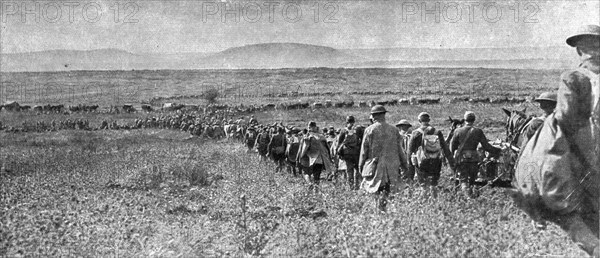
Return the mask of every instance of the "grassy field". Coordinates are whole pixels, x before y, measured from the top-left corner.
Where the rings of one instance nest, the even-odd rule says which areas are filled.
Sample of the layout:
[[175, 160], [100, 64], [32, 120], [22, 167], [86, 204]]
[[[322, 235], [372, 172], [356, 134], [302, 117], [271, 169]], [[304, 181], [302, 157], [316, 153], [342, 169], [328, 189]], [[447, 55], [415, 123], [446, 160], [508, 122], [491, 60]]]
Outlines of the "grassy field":
[[[44, 133], [8, 133], [0, 131], [0, 163], [5, 165], [0, 174], [0, 256], [123, 256], [127, 257], [168, 256], [319, 256], [348, 257], [365, 256], [482, 257], [585, 256], [560, 229], [552, 225], [545, 231], [535, 231], [526, 215], [515, 207], [502, 188], [484, 188], [478, 199], [469, 199], [455, 193], [445, 168], [439, 200], [433, 201], [422, 200], [420, 189], [411, 185], [393, 197], [386, 214], [376, 212], [373, 196], [347, 190], [341, 182], [324, 182], [319, 192], [309, 192], [302, 179], [276, 172], [271, 163], [260, 164], [256, 155], [247, 153], [239, 144], [224, 142], [206, 142], [177, 131], [144, 129], [111, 131], [80, 131], [68, 130]], [[208, 87], [217, 87], [221, 92], [220, 103], [269, 103], [289, 101], [385, 99], [428, 96], [446, 99], [460, 95], [479, 97], [535, 95], [542, 91], [555, 89], [560, 71], [476, 69], [318, 69], [182, 71], [78, 72], [68, 73], [1, 73], [0, 100], [16, 100], [23, 104], [99, 104], [105, 106], [128, 102], [136, 103], [156, 97], [188, 96], [176, 101], [189, 104], [203, 103], [197, 95]], [[484, 129], [489, 139], [504, 138], [505, 116], [500, 107], [527, 108], [529, 114], [541, 113], [532, 103], [510, 104], [472, 104], [465, 102], [444, 104], [388, 106], [388, 121], [392, 123], [406, 118], [416, 126], [416, 115], [425, 110], [433, 115], [433, 125], [447, 134], [449, 125], [445, 120], [450, 116], [458, 118], [468, 109], [478, 114], [477, 125]], [[302, 127], [312, 120], [321, 127], [330, 126], [341, 127], [346, 115], [355, 115], [359, 124], [368, 124], [369, 107], [290, 110], [270, 110], [254, 114], [260, 123], [280, 122]], [[161, 113], [108, 114], [104, 113], [38, 114], [31, 112], [0, 112], [0, 121], [5, 125], [13, 126], [40, 121], [88, 119], [92, 127], [98, 127], [102, 120], [117, 120], [119, 124], [132, 124], [136, 117], [157, 116]], [[347, 94], [352, 91], [394, 91], [398, 94], [377, 95]], [[278, 92], [298, 92], [300, 96], [288, 98], [266, 96]], [[332, 95], [304, 97], [299, 93], [332, 92]]]
[[[463, 69], [459, 68], [371, 69], [346, 69], [315, 68], [311, 69], [247, 70], [172, 70], [150, 71], [95, 71], [24, 73], [0, 73], [0, 101], [13, 100], [25, 104], [98, 104], [102, 106], [117, 105], [125, 103], [139, 103], [157, 97], [184, 97], [176, 101], [188, 104], [204, 104], [204, 100], [197, 96], [209, 88], [219, 89], [221, 103], [236, 104], [242, 103], [253, 104], [269, 102], [322, 99], [343, 100], [354, 97], [358, 101], [364, 99], [393, 98], [407, 98], [411, 96], [426, 96], [446, 98], [456, 96], [487, 97], [536, 95], [540, 92], [557, 88], [560, 70]], [[385, 91], [397, 92], [394, 96], [349, 94], [353, 93], [385, 92]], [[303, 94], [318, 93], [332, 93], [332, 96], [303, 98]], [[286, 93], [290, 94], [297, 93], [297, 97], [285, 98], [268, 97]]]
[[349, 191], [339, 182], [324, 182], [319, 193], [309, 192], [301, 179], [275, 172], [271, 164], [258, 164], [257, 156], [247, 153], [239, 144], [204, 142], [183, 133], [161, 130], [135, 130], [131, 131], [101, 131], [93, 132], [63, 131], [47, 133], [13, 134], [0, 133], [1, 154], [6, 170], [0, 176], [0, 194], [2, 198], [0, 256], [25, 256], [113, 256], [136, 257], [159, 256], [241, 256], [254, 255], [277, 256], [317, 256], [354, 257], [359, 256], [488, 257], [492, 256], [521, 257], [555, 255], [584, 256], [558, 227], [551, 226], [545, 231], [534, 231], [527, 216], [515, 207], [501, 188], [485, 188], [478, 199], [467, 199], [455, 193], [445, 171], [441, 184], [443, 189], [438, 200], [433, 202], [421, 199], [419, 188], [409, 187], [394, 197], [386, 214], [376, 212], [373, 197], [362, 193]]

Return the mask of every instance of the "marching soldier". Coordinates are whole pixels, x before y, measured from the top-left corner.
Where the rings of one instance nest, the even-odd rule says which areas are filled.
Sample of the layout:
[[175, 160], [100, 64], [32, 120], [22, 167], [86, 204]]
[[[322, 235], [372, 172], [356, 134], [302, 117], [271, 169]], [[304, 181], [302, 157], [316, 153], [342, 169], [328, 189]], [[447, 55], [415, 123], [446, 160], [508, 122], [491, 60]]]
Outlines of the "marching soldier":
[[386, 211], [388, 194], [397, 191], [401, 183], [398, 172], [399, 168], [407, 169], [407, 163], [404, 157], [400, 136], [397, 129], [393, 126], [387, 123], [385, 119], [386, 109], [381, 105], [375, 105], [371, 110], [371, 117], [374, 123], [365, 129], [360, 153], [359, 164], [359, 170], [363, 178], [361, 186], [366, 192], [376, 194], [377, 196], [377, 208], [382, 211]]
[[477, 150], [478, 145], [481, 144], [484, 150], [495, 156], [499, 156], [501, 149], [493, 146], [489, 143], [482, 129], [475, 127], [474, 123], [476, 119], [475, 113], [468, 111], [464, 115], [466, 125], [456, 130], [450, 144], [450, 149], [453, 154], [456, 164], [456, 169], [458, 173], [461, 189], [463, 191], [472, 196], [472, 188], [476, 180], [479, 168], [478, 164], [480, 160], [479, 154]]
[[358, 190], [362, 180], [358, 168], [358, 164], [362, 139], [356, 131], [355, 120], [354, 116], [347, 116], [346, 121], [346, 127], [341, 130], [337, 142], [337, 155], [345, 162], [346, 168], [346, 178], [351, 190]]
[[543, 124], [546, 117], [547, 117], [554, 112], [557, 102], [557, 94], [553, 92], [544, 92], [537, 98], [534, 101], [538, 102], [540, 109], [542, 109], [544, 113], [542, 116], [533, 118], [529, 123], [525, 130], [525, 135], [526, 139], [521, 147], [522, 149], [527, 142]]
[[411, 161], [408, 147], [411, 136], [409, 129], [412, 126], [407, 120], [403, 119], [395, 124], [399, 131], [402, 141], [402, 147], [404, 151], [405, 158], [408, 164], [408, 169], [403, 172], [402, 177], [404, 180], [411, 181], [414, 179], [415, 172], [415, 168]]
[[417, 116], [421, 126], [412, 132], [411, 138], [409, 144], [409, 152], [412, 160], [411, 161], [414, 166], [417, 173], [419, 184], [425, 187], [426, 193], [431, 191], [432, 197], [437, 198], [437, 186], [441, 175], [442, 161], [445, 158], [453, 169], [454, 167], [454, 160], [446, 143], [442, 132], [430, 125], [430, 114], [426, 112], [422, 112]]
[[579, 68], [562, 73], [557, 98], [557, 105], [553, 119], [546, 119], [540, 131], [535, 136], [541, 140], [531, 139], [522, 151], [515, 177], [517, 189], [512, 196], [516, 204], [528, 214], [538, 224], [548, 221], [554, 222], [567, 232], [573, 241], [589, 254], [595, 257], [600, 257], [599, 223], [600, 215], [600, 103], [600, 25], [588, 25], [567, 39], [566, 43], [575, 49], [581, 61]]

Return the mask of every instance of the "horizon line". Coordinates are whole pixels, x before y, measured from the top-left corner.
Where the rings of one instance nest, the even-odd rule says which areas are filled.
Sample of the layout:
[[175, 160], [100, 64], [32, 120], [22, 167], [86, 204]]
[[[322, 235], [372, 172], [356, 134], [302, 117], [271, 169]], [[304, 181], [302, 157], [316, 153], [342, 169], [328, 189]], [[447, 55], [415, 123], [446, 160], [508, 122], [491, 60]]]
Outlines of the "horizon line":
[[263, 43], [249, 44], [225, 48], [217, 51], [197, 52], [136, 52], [124, 49], [111, 47], [91, 49], [55, 49], [39, 50], [23, 52], [0, 52], [0, 55], [17, 54], [25, 54], [45, 52], [58, 51], [88, 52], [106, 50], [113, 50], [126, 52], [132, 54], [140, 55], [145, 54], [202, 54], [217, 53], [225, 51], [229, 49], [257, 45], [280, 44], [293, 44], [313, 46], [326, 47], [332, 48], [338, 50], [373, 50], [396, 49], [420, 49], [443, 50], [473, 49], [507, 49], [530, 48], [547, 48], [564, 47], [557, 45], [535, 46], [500, 47], [464, 47], [446, 48], [424, 47], [384, 47], [362, 48], [337, 48], [329, 46], [303, 43], [287, 42], [272, 42], [268, 43]]

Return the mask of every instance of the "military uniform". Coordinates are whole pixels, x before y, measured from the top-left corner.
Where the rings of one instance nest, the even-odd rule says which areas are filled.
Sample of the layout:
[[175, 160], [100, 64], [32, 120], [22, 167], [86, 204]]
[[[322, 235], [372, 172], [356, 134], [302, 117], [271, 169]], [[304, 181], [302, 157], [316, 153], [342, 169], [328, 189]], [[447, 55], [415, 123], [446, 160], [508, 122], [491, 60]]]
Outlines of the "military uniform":
[[323, 170], [330, 172], [332, 172], [334, 168], [330, 158], [329, 151], [325, 137], [321, 134], [313, 132], [310, 132], [302, 138], [299, 148], [296, 160], [302, 168], [303, 173], [307, 176], [312, 178], [313, 184], [318, 184]]
[[[399, 130], [399, 132], [402, 142], [402, 147], [404, 151], [404, 155], [406, 160], [407, 160], [408, 169], [404, 171], [402, 171], [402, 178], [405, 180], [412, 180], [414, 179], [415, 171], [415, 167], [412, 163], [410, 156], [409, 145], [412, 134], [408, 131]], [[403, 119], [396, 124], [396, 127], [400, 128], [402, 126], [408, 126], [408, 128], [412, 127], [412, 126], [407, 120]]]
[[600, 86], [598, 74], [591, 73], [584, 65], [579, 69], [564, 73], [561, 77], [562, 82], [559, 88], [558, 99], [556, 111], [556, 120], [567, 138], [574, 144], [571, 151], [576, 151], [575, 155], [579, 157], [583, 167], [583, 173], [573, 170], [572, 180], [576, 180], [574, 184], [565, 184], [575, 186], [571, 189], [564, 189], [559, 185], [554, 186], [558, 189], [571, 192], [574, 197], [564, 209], [569, 210], [580, 209], [581, 205], [590, 209], [584, 212], [584, 220], [598, 238], [598, 222], [600, 202], [600, 137], [599, 133], [600, 107], [598, 103], [600, 99]]
[[283, 170], [285, 159], [285, 150], [287, 145], [285, 135], [280, 131], [272, 135], [268, 147], [268, 151], [272, 160], [274, 161], [277, 166], [276, 170], [279, 171]]
[[[454, 155], [456, 163], [456, 169], [458, 173], [461, 184], [468, 184], [468, 186], [472, 186], [477, 178], [479, 168], [478, 165], [480, 158], [477, 149], [478, 145], [481, 144], [484, 150], [495, 156], [499, 155], [501, 149], [493, 146], [489, 143], [484, 133], [481, 129], [468, 124], [463, 127], [457, 129], [450, 143], [450, 150]], [[462, 151], [458, 148], [462, 145]]]
[[423, 138], [424, 134], [431, 135], [436, 134], [441, 146], [441, 150], [444, 156], [438, 160], [440, 161], [429, 167], [414, 167], [417, 174], [418, 180], [420, 185], [428, 184], [432, 186], [437, 186], [441, 174], [442, 164], [442, 158], [446, 157], [452, 165], [454, 162], [451, 155], [450, 156], [450, 151], [444, 139], [442, 132], [430, 126], [422, 126], [413, 131], [411, 137], [409, 144], [409, 152], [412, 156], [417, 153], [419, 147], [422, 146]]
[[375, 120], [373, 124], [366, 128], [361, 146], [359, 161], [359, 168], [363, 177], [361, 188], [369, 193], [373, 193], [378, 195], [377, 205], [380, 210], [385, 211], [387, 204], [387, 196], [392, 192], [396, 192], [401, 187], [399, 168], [406, 169], [407, 165], [401, 145], [401, 140], [397, 129], [393, 126], [385, 122], [384, 117], [386, 111], [384, 107], [380, 105], [375, 105], [371, 110], [371, 117]]

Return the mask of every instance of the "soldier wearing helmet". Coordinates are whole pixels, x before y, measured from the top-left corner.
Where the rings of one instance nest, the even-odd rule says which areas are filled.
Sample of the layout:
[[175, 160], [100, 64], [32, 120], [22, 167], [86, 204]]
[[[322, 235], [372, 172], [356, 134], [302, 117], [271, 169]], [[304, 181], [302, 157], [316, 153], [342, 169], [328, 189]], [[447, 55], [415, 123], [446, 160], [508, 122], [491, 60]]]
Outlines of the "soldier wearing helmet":
[[354, 116], [351, 115], [346, 117], [346, 126], [342, 129], [340, 131], [337, 141], [335, 152], [340, 159], [345, 162], [346, 168], [346, 180], [351, 190], [358, 190], [362, 179], [358, 169], [358, 165], [362, 135], [359, 135], [356, 129]]
[[475, 127], [474, 124], [476, 117], [474, 112], [468, 111], [464, 113], [465, 126], [457, 129], [450, 143], [450, 150], [452, 151], [456, 164], [456, 170], [457, 170], [461, 186], [461, 190], [471, 196], [473, 192], [472, 188], [474, 185], [478, 173], [480, 158], [477, 148], [480, 143], [484, 150], [490, 153], [494, 156], [498, 156], [502, 149], [493, 146], [489, 143], [482, 129]]
[[548, 117], [539, 131], [521, 152], [515, 175], [515, 185], [517, 189], [512, 195], [518, 207], [523, 210], [538, 224], [548, 221], [554, 222], [567, 232], [571, 239], [590, 255], [600, 257], [599, 223], [600, 213], [600, 53], [600, 25], [587, 25], [565, 40], [568, 45], [575, 48], [581, 62], [578, 68], [566, 72], [561, 75], [555, 112]]
[[308, 125], [308, 132], [301, 140], [296, 158], [296, 163], [302, 167], [303, 174], [305, 180], [309, 185], [309, 189], [313, 189], [318, 190], [314, 187], [319, 184], [322, 171], [333, 172], [333, 164], [332, 164], [329, 151], [325, 137], [320, 133], [316, 122], [310, 121]]
[[434, 198], [437, 197], [437, 187], [440, 176], [442, 167], [442, 159], [446, 159], [452, 168], [454, 168], [454, 160], [442, 133], [442, 132], [430, 125], [431, 118], [430, 114], [426, 112], [422, 112], [417, 116], [421, 126], [413, 131], [409, 144], [409, 152], [411, 157], [411, 161], [414, 166], [417, 173], [419, 184], [425, 188], [426, 192], [430, 192]]
[[554, 92], [544, 92], [533, 101], [539, 102], [539, 107], [543, 110], [544, 114], [538, 117], [532, 118], [528, 125], [526, 125], [524, 133], [525, 133], [525, 139], [520, 147], [523, 148], [527, 142], [543, 124], [546, 117], [553, 113], [555, 109], [557, 102], [557, 94]]
[[409, 151], [408, 147], [411, 136], [411, 132], [409, 132], [409, 128], [413, 126], [405, 119], [401, 119], [396, 125], [399, 131], [402, 141], [402, 147], [404, 150], [404, 154], [408, 164], [408, 169], [402, 172], [402, 177], [404, 180], [413, 181], [415, 173], [415, 168], [410, 159]]
[[401, 143], [401, 139], [397, 129], [386, 122], [385, 115], [388, 111], [381, 105], [375, 105], [371, 110], [371, 117], [374, 123], [365, 129], [359, 159], [359, 169], [363, 178], [361, 186], [366, 192], [376, 194], [377, 198], [376, 205], [382, 211], [386, 211], [387, 202], [387, 198], [390, 193], [397, 191], [401, 184], [398, 171], [399, 168], [407, 170], [407, 163], [404, 157]]

